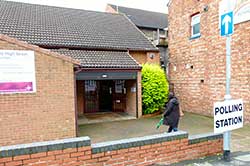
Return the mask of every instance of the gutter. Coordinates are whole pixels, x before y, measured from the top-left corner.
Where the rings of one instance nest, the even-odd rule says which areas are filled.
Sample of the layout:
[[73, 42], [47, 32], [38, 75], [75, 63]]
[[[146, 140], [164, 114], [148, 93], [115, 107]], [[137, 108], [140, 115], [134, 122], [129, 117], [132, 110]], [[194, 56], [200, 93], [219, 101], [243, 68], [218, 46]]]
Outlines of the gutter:
[[153, 48], [125, 48], [113, 47], [115, 48], [109, 47], [111, 48], [105, 47], [101, 47], [81, 46], [83, 47], [79, 46], [68, 46], [62, 45], [64, 46], [56, 45], [43, 45], [39, 44], [41, 45], [35, 44], [42, 48], [49, 49], [65, 49], [74, 50], [95, 51], [119, 51], [123, 52], [122, 51], [126, 52], [127, 50], [134, 51], [159, 51], [157, 47]]

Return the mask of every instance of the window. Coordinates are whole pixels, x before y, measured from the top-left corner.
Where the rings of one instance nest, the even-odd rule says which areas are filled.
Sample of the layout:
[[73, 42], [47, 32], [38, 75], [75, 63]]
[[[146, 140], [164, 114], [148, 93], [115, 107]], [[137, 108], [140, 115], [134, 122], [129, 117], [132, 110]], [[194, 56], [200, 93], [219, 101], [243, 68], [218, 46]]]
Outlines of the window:
[[87, 92], [96, 91], [97, 87], [96, 82], [95, 80], [86, 80], [85, 83], [85, 91]]
[[115, 83], [115, 93], [123, 93], [123, 92], [125, 85], [125, 80], [116, 80]]
[[191, 37], [196, 37], [200, 36], [200, 14], [195, 14], [197, 15], [193, 15], [191, 19]]

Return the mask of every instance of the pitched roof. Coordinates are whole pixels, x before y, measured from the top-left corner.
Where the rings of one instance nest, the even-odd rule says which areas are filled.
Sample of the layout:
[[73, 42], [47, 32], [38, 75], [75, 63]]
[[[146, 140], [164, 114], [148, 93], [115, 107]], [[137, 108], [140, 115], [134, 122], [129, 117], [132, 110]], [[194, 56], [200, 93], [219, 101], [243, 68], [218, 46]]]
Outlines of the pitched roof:
[[74, 59], [70, 57], [66, 56], [62, 54], [57, 53], [50, 51], [51, 50], [41, 48], [35, 45], [29, 44], [27, 42], [21, 41], [15, 38], [12, 38], [6, 35], [0, 34], [0, 40], [5, 41], [9, 43], [17, 45], [24, 48], [39, 52], [43, 54], [44, 54], [57, 58], [64, 60], [77, 65], [80, 65], [80, 61]]
[[138, 64], [128, 53], [129, 52], [108, 51], [99, 51], [81, 50], [77, 50], [59, 49], [52, 49], [52, 51], [69, 56], [80, 61], [81, 63], [81, 67], [86, 68], [95, 68], [124, 69], [141, 69], [141, 65]]
[[110, 4], [107, 5], [111, 6], [114, 10], [117, 10], [118, 8], [118, 13], [122, 13], [126, 15], [136, 26], [141, 27], [148, 28], [163, 29], [167, 27], [168, 25], [167, 14], [162, 13], [154, 12], [138, 9], [131, 8], [118, 6]]
[[123, 15], [100, 12], [89, 11], [77, 9], [65, 8], [31, 4], [17, 2], [5, 1], [0, 0], [0, 34], [5, 34], [9, 36], [14, 37], [27, 42], [33, 44], [45, 47], [64, 47], [100, 49], [123, 50], [157, 50], [145, 36]]

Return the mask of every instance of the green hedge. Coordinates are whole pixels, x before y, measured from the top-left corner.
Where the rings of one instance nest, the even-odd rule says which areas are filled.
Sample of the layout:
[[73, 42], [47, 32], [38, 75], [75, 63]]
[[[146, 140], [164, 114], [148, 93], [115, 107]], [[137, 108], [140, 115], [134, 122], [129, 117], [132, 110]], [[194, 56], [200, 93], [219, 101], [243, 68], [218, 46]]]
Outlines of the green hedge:
[[167, 100], [168, 92], [168, 87], [169, 85], [166, 78], [164, 70], [159, 67], [161, 66], [154, 64], [144, 64], [142, 70], [142, 100], [143, 114], [150, 114], [155, 112], [162, 108]]

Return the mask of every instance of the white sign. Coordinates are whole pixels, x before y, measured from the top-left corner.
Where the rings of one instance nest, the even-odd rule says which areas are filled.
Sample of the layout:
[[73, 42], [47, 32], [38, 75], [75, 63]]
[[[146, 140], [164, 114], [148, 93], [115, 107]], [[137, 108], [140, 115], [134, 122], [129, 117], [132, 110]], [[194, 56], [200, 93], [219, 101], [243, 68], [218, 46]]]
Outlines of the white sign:
[[237, 0], [237, 3], [235, 4], [234, 15], [234, 21], [235, 19], [234, 23], [236, 24], [246, 21], [250, 20], [250, 0]]
[[235, 1], [223, 0], [221, 2], [220, 0], [219, 7], [219, 27], [220, 29], [222, 25], [220, 24], [222, 23], [221, 16], [234, 10], [235, 6], [236, 1], [235, 3]]
[[233, 11], [234, 15], [234, 24], [236, 24], [250, 20], [250, 0], [221, 0], [219, 4], [219, 28], [221, 27], [220, 22], [221, 24], [221, 15], [222, 15], [229, 12], [229, 11]]
[[237, 99], [239, 100], [229, 100], [222, 102], [218, 102], [214, 103], [214, 133], [221, 133], [227, 131], [229, 131], [243, 127], [243, 103], [242, 99]]
[[134, 93], [136, 92], [136, 87], [131, 87], [131, 92]]
[[234, 10], [236, 3], [236, 1], [232, 0], [228, 1], [230, 0], [221, 0], [219, 4], [219, 15], [222, 15], [229, 12]]
[[35, 70], [35, 62], [34, 51], [11, 50], [0, 50], [0, 92], [1, 94], [10, 93], [29, 93], [36, 92]]

